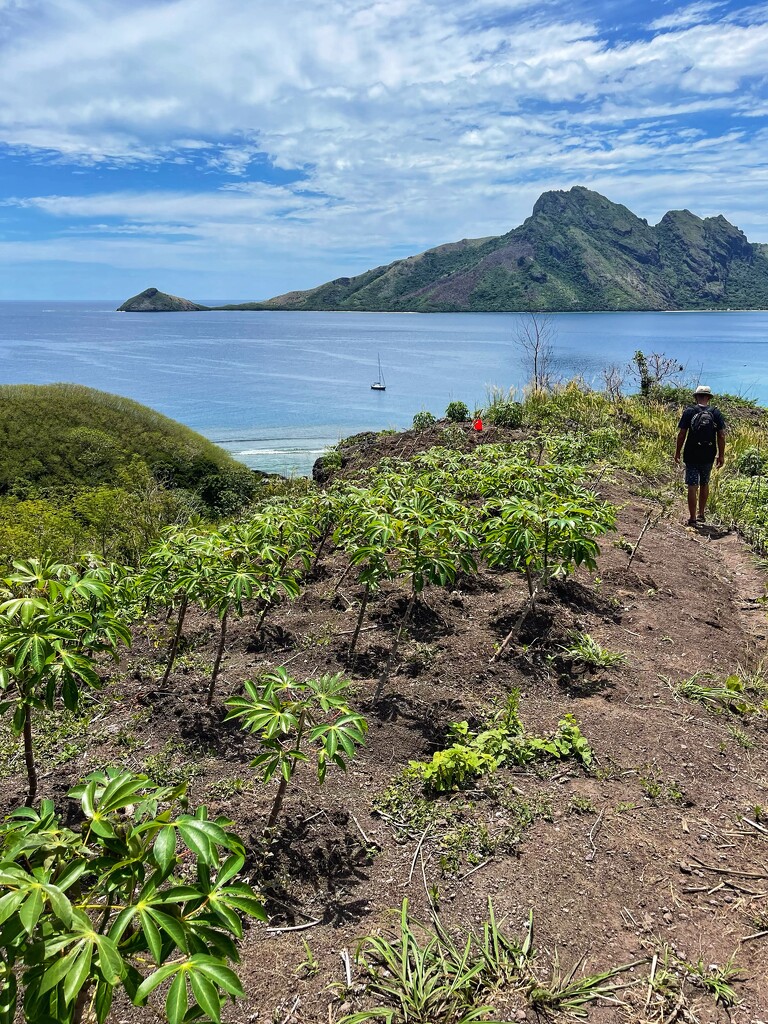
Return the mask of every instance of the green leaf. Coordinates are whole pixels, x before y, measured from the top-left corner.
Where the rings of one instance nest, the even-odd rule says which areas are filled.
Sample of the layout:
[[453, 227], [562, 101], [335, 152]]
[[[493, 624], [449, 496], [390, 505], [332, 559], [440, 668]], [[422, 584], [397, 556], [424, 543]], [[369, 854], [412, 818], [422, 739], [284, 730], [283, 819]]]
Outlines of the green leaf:
[[0, 924], [6, 921], [17, 909], [24, 900], [27, 894], [26, 890], [18, 890], [16, 891], [10, 891], [0, 898]]
[[71, 1002], [86, 982], [90, 971], [93, 949], [92, 943], [86, 939], [82, 941], [80, 952], [72, 966], [64, 982], [64, 997], [67, 1004]]
[[131, 905], [124, 908], [117, 916], [109, 930], [109, 936], [114, 943], [119, 943], [125, 931], [129, 924], [137, 914], [138, 910], [135, 905]]
[[215, 859], [214, 845], [228, 847], [233, 839], [218, 825], [213, 822], [185, 816], [178, 820], [177, 827], [184, 842], [194, 853], [207, 863], [213, 863]]
[[15, 736], [19, 736], [23, 731], [27, 710], [27, 705], [24, 703], [19, 703], [16, 707], [12, 719], [12, 730]]
[[53, 912], [65, 927], [71, 927], [73, 919], [73, 909], [69, 900], [64, 894], [58, 886], [48, 884], [43, 887], [44, 891], [47, 896]]
[[113, 827], [109, 821], [97, 816], [93, 818], [91, 825], [92, 831], [101, 838], [114, 839], [116, 834]]
[[147, 910], [139, 909], [139, 916], [141, 923], [142, 929], [148, 945], [156, 964], [161, 964], [164, 958], [162, 952], [162, 939], [159, 931], [155, 923]]
[[114, 986], [100, 981], [97, 987], [94, 1003], [94, 1008], [97, 1020], [97, 1024], [104, 1024], [108, 1016], [113, 1001], [114, 991]]
[[193, 969], [189, 973], [189, 978], [193, 995], [197, 1003], [207, 1016], [211, 1018], [216, 1024], [220, 1024], [221, 1000], [217, 988], [204, 974]]
[[230, 880], [240, 871], [244, 864], [245, 858], [240, 854], [234, 854], [227, 858], [220, 868], [217, 874], [216, 881], [217, 886], [223, 885]]
[[168, 978], [181, 969], [181, 964], [165, 964], [157, 969], [142, 982], [137, 989], [134, 995], [133, 1000], [136, 1005], [142, 1005], [148, 996], [153, 991]]
[[60, 890], [65, 891], [81, 877], [88, 867], [88, 862], [84, 859], [80, 859], [67, 865], [62, 873], [58, 878], [56, 882], [57, 886]]
[[153, 847], [153, 851], [156, 863], [164, 875], [167, 872], [173, 861], [176, 849], [176, 834], [174, 828], [169, 825], [159, 831]]
[[66, 956], [56, 960], [44, 973], [38, 991], [41, 996], [59, 984], [62, 980], [69, 972], [78, 954], [77, 948]]
[[181, 970], [177, 975], [170, 988], [166, 999], [165, 1008], [169, 1024], [180, 1024], [187, 1011], [188, 1005], [188, 998], [186, 984], [185, 971]]
[[177, 947], [184, 952], [187, 952], [187, 940], [185, 930], [181, 921], [166, 913], [157, 910], [153, 908], [149, 908], [147, 912], [155, 922], [173, 941]]
[[172, 887], [157, 894], [157, 898], [154, 901], [155, 903], [182, 902], [189, 900], [203, 898], [200, 890], [192, 886], [186, 885], [181, 885]]
[[205, 954], [196, 954], [190, 959], [195, 967], [213, 981], [218, 987], [234, 997], [243, 997], [245, 993], [237, 976], [224, 962]]
[[17, 998], [17, 981], [13, 971], [7, 971], [1, 980], [0, 989], [0, 1024], [13, 1024], [15, 1017]]
[[114, 941], [109, 936], [97, 935], [96, 940], [99, 967], [105, 981], [112, 987], [124, 978], [126, 971], [126, 967]]
[[28, 896], [24, 904], [19, 911], [19, 917], [24, 928], [28, 935], [31, 935], [34, 930], [43, 908], [44, 903], [41, 889], [36, 885], [31, 888]]

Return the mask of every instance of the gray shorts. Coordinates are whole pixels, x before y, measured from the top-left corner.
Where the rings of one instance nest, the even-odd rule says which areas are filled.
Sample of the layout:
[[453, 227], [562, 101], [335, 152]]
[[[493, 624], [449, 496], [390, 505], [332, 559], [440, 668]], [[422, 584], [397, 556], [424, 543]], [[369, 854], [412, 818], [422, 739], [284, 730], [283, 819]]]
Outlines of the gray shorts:
[[685, 483], [689, 486], [693, 486], [708, 485], [713, 467], [713, 462], [702, 466], [685, 465]]

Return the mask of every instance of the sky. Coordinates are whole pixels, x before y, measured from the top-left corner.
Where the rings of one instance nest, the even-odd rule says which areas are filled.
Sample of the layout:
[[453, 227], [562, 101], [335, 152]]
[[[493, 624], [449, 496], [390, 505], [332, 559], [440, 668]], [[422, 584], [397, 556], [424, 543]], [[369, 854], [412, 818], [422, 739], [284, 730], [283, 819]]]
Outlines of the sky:
[[445, 242], [504, 233], [524, 221], [541, 192], [584, 184], [656, 224], [667, 209], [686, 208], [701, 216], [723, 214], [753, 241], [768, 241], [768, 3], [647, 0], [270, 0], [0, 0], [0, 299], [72, 298], [121, 300], [149, 286], [194, 299], [259, 299], [361, 272]]

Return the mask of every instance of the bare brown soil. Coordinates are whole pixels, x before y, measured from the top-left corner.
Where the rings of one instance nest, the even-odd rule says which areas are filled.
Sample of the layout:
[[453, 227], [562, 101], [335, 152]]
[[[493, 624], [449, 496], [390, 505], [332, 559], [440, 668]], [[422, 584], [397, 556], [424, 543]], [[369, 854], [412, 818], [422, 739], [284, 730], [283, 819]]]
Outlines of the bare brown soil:
[[[647, 977], [649, 960], [666, 942], [689, 961], [722, 965], [735, 954], [740, 1005], [728, 1011], [699, 989], [689, 999], [693, 1020], [755, 1024], [768, 1020], [768, 936], [745, 938], [768, 929], [768, 832], [759, 828], [760, 806], [768, 808], [768, 715], [720, 715], [676, 698], [668, 684], [704, 670], [726, 675], [766, 656], [765, 578], [739, 537], [712, 526], [686, 529], [681, 506], [648, 533], [629, 572], [626, 552], [606, 538], [598, 570], [556, 584], [503, 656], [490, 661], [525, 603], [525, 584], [513, 574], [482, 572], [447, 591], [426, 591], [381, 706], [371, 705], [376, 676], [403, 611], [404, 596], [393, 586], [372, 598], [357, 657], [348, 663], [346, 653], [362, 591], [348, 578], [336, 589], [346, 565], [330, 551], [298, 600], [275, 610], [259, 632], [256, 611], [233, 623], [214, 708], [205, 708], [206, 666], [214, 660], [216, 621], [193, 612], [186, 626], [186, 655], [164, 691], [158, 684], [170, 625], [159, 619], [136, 631], [135, 643], [104, 693], [87, 738], [70, 760], [42, 773], [41, 794], [61, 800], [68, 786], [93, 767], [114, 763], [170, 773], [191, 772], [190, 798], [234, 819], [239, 832], [257, 851], [274, 790], [254, 782], [255, 741], [224, 720], [224, 698], [266, 668], [283, 664], [299, 679], [327, 671], [346, 671], [358, 686], [357, 706], [369, 717], [369, 742], [345, 774], [332, 771], [322, 789], [305, 768], [287, 794], [277, 842], [266, 859], [255, 852], [248, 871], [265, 898], [271, 923], [247, 928], [240, 971], [249, 997], [224, 1011], [228, 1024], [330, 1022], [361, 1006], [359, 986], [345, 993], [342, 951], [353, 953], [360, 937], [393, 923], [393, 912], [407, 895], [417, 919], [428, 920], [429, 899], [436, 900], [445, 927], [464, 931], [481, 926], [490, 896], [507, 930], [520, 936], [532, 908], [541, 964], [551, 964], [556, 952], [564, 968], [584, 959], [587, 973], [642, 960], [626, 978]], [[501, 770], [483, 787], [445, 802], [454, 826], [469, 826], [451, 864], [440, 847], [441, 827], [411, 835], [374, 813], [374, 802], [409, 759], [429, 757], [445, 740], [450, 723], [481, 720], [513, 688], [519, 688], [521, 716], [531, 731], [550, 732], [567, 711], [575, 714], [597, 757], [591, 774], [568, 761], [538, 772]], [[577, 672], [556, 657], [558, 644], [575, 627], [628, 656], [625, 665], [596, 672]], [[648, 508], [628, 479], [603, 485], [603, 495], [620, 506], [618, 534], [635, 541]], [[620, 993], [632, 1010], [608, 1005], [589, 1007], [590, 1021], [645, 1021], [646, 984]], [[519, 801], [550, 807], [517, 841], [508, 842], [514, 809]], [[538, 1020], [519, 994], [508, 992], [494, 1002], [502, 1020]], [[5, 807], [19, 804], [24, 781], [20, 775], [1, 784]], [[127, 1007], [113, 1012], [114, 1020], [159, 1020], [153, 1011]], [[482, 824], [497, 844], [490, 854], [471, 850]], [[316, 974], [298, 969], [306, 957], [304, 939], [320, 965]], [[403, 437], [386, 442], [409, 454]]]

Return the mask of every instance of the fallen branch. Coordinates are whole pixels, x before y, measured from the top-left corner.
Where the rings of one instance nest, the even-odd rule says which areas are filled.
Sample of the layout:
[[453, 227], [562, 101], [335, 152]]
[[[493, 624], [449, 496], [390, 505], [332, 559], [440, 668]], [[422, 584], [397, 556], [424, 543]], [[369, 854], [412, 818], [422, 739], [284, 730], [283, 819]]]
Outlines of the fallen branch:
[[352, 814], [351, 817], [357, 827], [367, 846], [378, 846], [378, 844], [370, 840], [361, 826], [358, 820], [354, 814]]
[[666, 510], [662, 509], [654, 519], [652, 513], [648, 512], [645, 519], [643, 526], [637, 540], [633, 546], [627, 565], [625, 569], [625, 574], [628, 573], [641, 542], [649, 528], [658, 524], [665, 514]]
[[764, 930], [759, 932], [753, 933], [745, 937], [740, 940], [742, 943], [760, 938], [768, 935], [768, 930]]
[[411, 867], [406, 885], [411, 883], [413, 874], [415, 869], [416, 861], [424, 841], [428, 833], [432, 827], [432, 823], [430, 823], [422, 833], [413, 856]]
[[291, 926], [282, 927], [268, 928], [267, 931], [273, 934], [279, 934], [309, 929], [322, 923], [322, 919], [316, 919], [304, 924]]
[[767, 872], [750, 872], [734, 870], [705, 864], [696, 855], [691, 855], [691, 859], [695, 861], [699, 866], [705, 870], [720, 874], [732, 875], [737, 877], [761, 879], [768, 878]]
[[587, 854], [585, 859], [590, 862], [593, 860], [597, 852], [597, 848], [594, 842], [593, 836], [601, 824], [605, 808], [603, 808], [589, 833], [588, 836], [589, 841], [593, 849]]
[[459, 877], [459, 881], [463, 881], [470, 876], [493, 861], [493, 858], [488, 858]]

